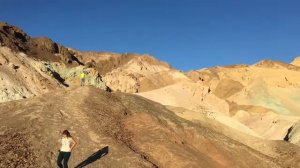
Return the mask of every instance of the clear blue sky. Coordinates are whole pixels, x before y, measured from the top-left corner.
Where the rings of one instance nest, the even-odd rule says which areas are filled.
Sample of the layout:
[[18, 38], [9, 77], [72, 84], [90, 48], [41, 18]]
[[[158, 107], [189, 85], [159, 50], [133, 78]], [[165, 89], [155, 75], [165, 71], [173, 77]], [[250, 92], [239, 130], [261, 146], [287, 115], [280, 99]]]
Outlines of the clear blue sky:
[[294, 0], [0, 0], [0, 21], [4, 21], [22, 28], [31, 36], [46, 36], [63, 45], [81, 50], [124, 52], [147, 53], [170, 63], [175, 67], [184, 71], [219, 65], [227, 65], [241, 63], [251, 64], [263, 59], [271, 59], [289, 62], [296, 56], [300, 54], [300, 0]]

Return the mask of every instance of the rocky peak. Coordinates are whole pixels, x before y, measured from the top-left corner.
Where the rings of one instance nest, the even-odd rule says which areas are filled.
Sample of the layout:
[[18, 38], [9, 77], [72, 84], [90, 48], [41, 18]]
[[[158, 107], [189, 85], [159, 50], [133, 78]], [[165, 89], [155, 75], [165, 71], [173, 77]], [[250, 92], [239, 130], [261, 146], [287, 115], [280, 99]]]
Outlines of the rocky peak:
[[16, 51], [26, 51], [26, 46], [24, 45], [30, 38], [24, 31], [19, 28], [12, 26], [6, 23], [0, 22], [0, 42], [1, 46], [6, 46]]
[[272, 68], [279, 69], [283, 68], [291, 70], [295, 70], [299, 71], [300, 69], [300, 68], [296, 66], [293, 64], [288, 64], [283, 62], [271, 60], [263, 60], [255, 64], [254, 65], [254, 66], [264, 68]]
[[291, 64], [296, 66], [300, 66], [300, 56], [296, 57], [291, 63]]
[[40, 37], [32, 38], [26, 34], [23, 30], [17, 27], [10, 25], [6, 23], [0, 22], [0, 42], [1, 46], [5, 46], [17, 52], [23, 52], [28, 55], [43, 61], [56, 62], [60, 62], [65, 63], [68, 65], [73, 64], [77, 65], [82, 63], [75, 57], [74, 53], [63, 46], [56, 43], [50, 39], [46, 37]]

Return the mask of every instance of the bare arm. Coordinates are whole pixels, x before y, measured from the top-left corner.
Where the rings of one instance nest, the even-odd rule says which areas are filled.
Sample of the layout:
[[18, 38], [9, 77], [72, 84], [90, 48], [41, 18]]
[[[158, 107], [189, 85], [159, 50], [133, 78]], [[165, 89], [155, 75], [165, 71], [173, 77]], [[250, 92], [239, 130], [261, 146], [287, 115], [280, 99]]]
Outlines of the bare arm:
[[72, 136], [71, 141], [71, 147], [70, 145], [71, 152], [73, 149], [77, 144], [77, 143]]

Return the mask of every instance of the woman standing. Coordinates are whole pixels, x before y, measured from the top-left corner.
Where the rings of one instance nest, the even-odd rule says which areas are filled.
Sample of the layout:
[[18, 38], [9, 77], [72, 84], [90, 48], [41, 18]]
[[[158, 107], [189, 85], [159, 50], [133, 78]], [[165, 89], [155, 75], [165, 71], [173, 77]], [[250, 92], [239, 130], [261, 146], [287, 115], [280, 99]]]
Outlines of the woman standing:
[[[68, 168], [68, 161], [71, 155], [71, 152], [76, 145], [78, 143], [73, 139], [68, 130], [64, 130], [62, 134], [61, 142], [61, 146], [59, 152], [58, 158], [57, 160], [57, 164], [59, 167], [60, 168]], [[62, 163], [63, 160], [63, 165]]]

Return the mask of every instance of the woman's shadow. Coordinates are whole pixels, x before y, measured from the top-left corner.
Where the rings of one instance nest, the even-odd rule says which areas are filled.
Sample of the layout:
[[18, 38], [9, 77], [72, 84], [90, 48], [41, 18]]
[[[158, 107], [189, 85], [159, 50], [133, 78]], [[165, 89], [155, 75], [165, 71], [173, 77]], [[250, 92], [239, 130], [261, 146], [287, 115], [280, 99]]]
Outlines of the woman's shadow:
[[88, 165], [94, 162], [108, 154], [109, 150], [109, 147], [107, 146], [99, 150], [90, 156], [85, 160], [80, 163], [76, 166], [74, 167], [77, 168], [83, 168], [83, 167]]

